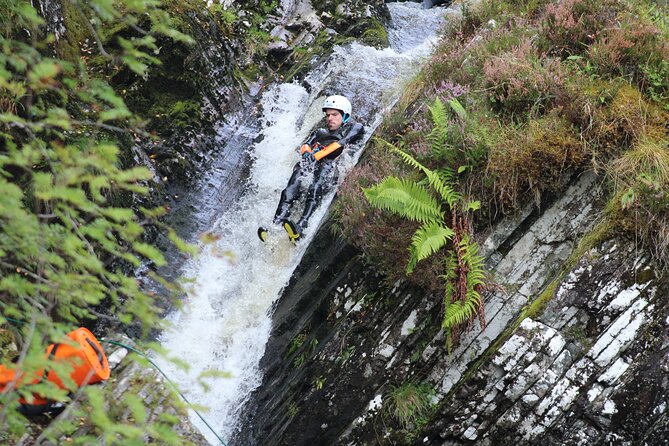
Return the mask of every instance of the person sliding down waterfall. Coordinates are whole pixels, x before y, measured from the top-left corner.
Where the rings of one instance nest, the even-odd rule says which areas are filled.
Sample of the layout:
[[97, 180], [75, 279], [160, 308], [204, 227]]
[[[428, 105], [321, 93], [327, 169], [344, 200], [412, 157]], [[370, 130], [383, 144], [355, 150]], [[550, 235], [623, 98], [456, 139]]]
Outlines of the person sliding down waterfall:
[[[362, 136], [364, 129], [362, 124], [354, 122], [351, 118], [352, 107], [350, 102], [345, 96], [334, 95], [326, 98], [322, 107], [325, 117], [327, 129], [321, 128], [313, 132], [300, 148], [301, 159], [295, 166], [286, 187], [283, 191], [273, 220], [273, 224], [282, 224], [290, 239], [293, 243], [302, 236], [303, 231], [307, 228], [309, 219], [323, 198], [337, 182], [335, 161], [343, 151], [347, 144], [355, 142]], [[299, 197], [302, 182], [306, 173], [313, 171], [313, 179], [306, 193], [304, 210], [301, 217], [296, 223], [289, 218], [294, 203]], [[258, 235], [263, 242], [267, 239], [267, 229], [260, 226], [258, 230]]]

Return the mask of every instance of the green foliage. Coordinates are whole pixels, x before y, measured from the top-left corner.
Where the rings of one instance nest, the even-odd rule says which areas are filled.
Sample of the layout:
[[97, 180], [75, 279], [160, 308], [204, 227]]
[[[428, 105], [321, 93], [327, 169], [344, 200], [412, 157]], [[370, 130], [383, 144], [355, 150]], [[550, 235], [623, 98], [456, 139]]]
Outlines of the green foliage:
[[443, 214], [439, 205], [436, 200], [424, 186], [412, 181], [392, 177], [388, 177], [377, 185], [365, 190], [365, 194], [370, 203], [374, 206], [381, 209], [385, 209], [398, 214], [405, 218], [423, 223], [431, 222], [437, 219], [443, 218]]
[[307, 333], [301, 333], [296, 335], [289, 347], [287, 352], [288, 356], [292, 355], [299, 352], [293, 359], [293, 366], [297, 368], [301, 367], [314, 352], [318, 344], [318, 340], [316, 338], [312, 338], [310, 342], [305, 345], [307, 338]]
[[[405, 163], [422, 172], [426, 176], [427, 183], [388, 177], [376, 185], [364, 190], [365, 195], [373, 207], [389, 211], [407, 219], [421, 223], [412, 237], [409, 262], [405, 273], [411, 274], [419, 262], [447, 248], [449, 241], [453, 242], [445, 264], [445, 273], [442, 277], [445, 283], [445, 312], [443, 326], [447, 333], [450, 348], [453, 329], [478, 315], [482, 319], [483, 302], [479, 292], [485, 285], [484, 280], [483, 259], [477, 255], [477, 245], [470, 241], [464, 221], [468, 210], [478, 208], [475, 204], [465, 203], [461, 196], [453, 189], [452, 174], [441, 175], [418, 162], [412, 156], [388, 143], [384, 144], [393, 152], [399, 154]], [[431, 108], [434, 129], [430, 134], [433, 145], [445, 145], [443, 134], [446, 130], [444, 125], [445, 115], [442, 103], [437, 99]], [[460, 117], [466, 117], [465, 109], [456, 101], [452, 101], [451, 106]]]
[[430, 256], [445, 247], [448, 241], [452, 239], [454, 235], [453, 230], [434, 221], [422, 226], [417, 230], [412, 239], [411, 251], [411, 256], [409, 264], [406, 272], [411, 273], [418, 262]]
[[417, 384], [413, 382], [409, 381], [399, 386], [393, 386], [390, 390], [388, 396], [388, 408], [394, 417], [404, 429], [412, 429], [419, 419], [427, 417], [433, 410], [433, 406], [432, 399], [435, 394], [434, 388], [425, 383]]
[[[460, 325], [470, 322], [474, 315], [479, 315], [483, 326], [484, 322], [482, 316], [483, 301], [480, 291], [486, 286], [486, 279], [484, 273], [484, 259], [478, 255], [478, 246], [470, 242], [466, 233], [457, 244], [456, 248], [449, 254], [447, 261], [447, 273], [445, 277], [447, 284], [444, 302], [444, 318], [442, 324], [447, 336], [447, 347], [451, 352], [454, 342], [453, 330]], [[457, 270], [459, 277], [454, 274]]]
[[[64, 334], [97, 318], [101, 305], [116, 328], [130, 323], [142, 335], [163, 326], [156, 300], [130, 272], [139, 265], [158, 266], [166, 264], [161, 252], [143, 239], [146, 225], [163, 226], [158, 219], [165, 211], [158, 209], [132, 209], [119, 206], [120, 201], [131, 202], [133, 195], [146, 195], [151, 174], [145, 167], [123, 168], [119, 159], [122, 149], [116, 142], [145, 134], [138, 118], [130, 112], [122, 98], [106, 82], [91, 75], [83, 61], [73, 62], [55, 58], [50, 44], [55, 40], [45, 32], [43, 20], [28, 1], [6, 0], [0, 24], [0, 158], [0, 325], [5, 325], [8, 317], [25, 322], [17, 330], [18, 358], [10, 364], [11, 356], [0, 356], [1, 364], [32, 377], [53, 369], [60, 376], [69, 376], [69, 365], [55, 364], [43, 356], [48, 343], [61, 342]], [[91, 35], [97, 38], [108, 25], [121, 23], [139, 30], [140, 21], [149, 27], [138, 37], [118, 38], [118, 57], [113, 57], [100, 45], [100, 55], [111, 64], [119, 64], [143, 76], [155, 62], [156, 40], [159, 35], [186, 42], [191, 39], [172, 28], [170, 16], [153, 1], [98, 1], [73, 1], [78, 11], [86, 16]], [[136, 426], [127, 420], [118, 424], [106, 414], [101, 389], [89, 388], [86, 408], [100, 435], [113, 445], [133, 436], [135, 445], [149, 438], [175, 445], [172, 429], [147, 426], [136, 399], [121, 402], [135, 415]], [[24, 384], [18, 391], [0, 394], [0, 443], [14, 442], [26, 432], [26, 420], [16, 411], [19, 395], [32, 400], [34, 395], [65, 402], [81, 397], [71, 379], [65, 379], [66, 391], [50, 383]], [[152, 272], [148, 275], [174, 291], [178, 288]], [[67, 421], [52, 426], [53, 432], [67, 432]], [[190, 251], [177, 237], [173, 241]]]
[[632, 149], [624, 153], [610, 164], [607, 172], [612, 181], [614, 193], [607, 210], [610, 218], [615, 220], [618, 228], [622, 228], [636, 235], [645, 248], [652, 252], [655, 260], [665, 267], [669, 266], [669, 192], [669, 136], [660, 140], [644, 139], [635, 144]]

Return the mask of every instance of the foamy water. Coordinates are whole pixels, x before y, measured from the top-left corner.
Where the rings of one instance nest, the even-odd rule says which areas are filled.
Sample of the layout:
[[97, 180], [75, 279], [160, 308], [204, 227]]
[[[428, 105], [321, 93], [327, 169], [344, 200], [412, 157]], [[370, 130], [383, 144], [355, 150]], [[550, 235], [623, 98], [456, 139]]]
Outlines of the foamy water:
[[[162, 359], [157, 359], [163, 369], [180, 387], [192, 403], [209, 408], [203, 414], [219, 435], [226, 439], [234, 432], [240, 407], [262, 380], [259, 363], [271, 330], [271, 309], [301, 258], [326, 211], [334, 192], [329, 195], [312, 217], [305, 239], [293, 246], [280, 228], [272, 230], [267, 243], [260, 242], [256, 234], [257, 226], [270, 226], [280, 195], [298, 159], [296, 150], [322, 118], [321, 105], [326, 94], [344, 94], [352, 101], [354, 118], [366, 126], [365, 141], [382, 120], [384, 114], [396, 101], [405, 82], [417, 72], [421, 60], [430, 52], [431, 44], [447, 10], [438, 8], [423, 11], [417, 3], [388, 4], [395, 22], [389, 32], [393, 48], [380, 50], [357, 44], [336, 48], [328, 61], [308, 76], [303, 84], [280, 84], [269, 88], [262, 97], [261, 140], [249, 148], [254, 162], [242, 197], [225, 209], [220, 209], [220, 215], [209, 231], [221, 238], [217, 242], [203, 247], [202, 255], [185, 266], [183, 275], [195, 279], [182, 310], [168, 317], [174, 328], [164, 333], [160, 341], [170, 355], [186, 362], [191, 367], [187, 373]], [[229, 372], [230, 377], [205, 380], [210, 387], [206, 392], [198, 382], [198, 375], [209, 370]], [[340, 181], [360, 156], [359, 152], [340, 157]], [[194, 414], [192, 420], [212, 444], [220, 443]]]

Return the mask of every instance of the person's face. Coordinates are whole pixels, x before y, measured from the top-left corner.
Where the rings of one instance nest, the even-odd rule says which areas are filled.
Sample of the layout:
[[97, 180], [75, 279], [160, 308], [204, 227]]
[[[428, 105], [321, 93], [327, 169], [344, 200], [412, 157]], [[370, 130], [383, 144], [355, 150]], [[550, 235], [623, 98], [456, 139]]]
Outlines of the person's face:
[[337, 130], [342, 124], [343, 116], [339, 110], [331, 109], [325, 109], [325, 115], [327, 128], [331, 131]]

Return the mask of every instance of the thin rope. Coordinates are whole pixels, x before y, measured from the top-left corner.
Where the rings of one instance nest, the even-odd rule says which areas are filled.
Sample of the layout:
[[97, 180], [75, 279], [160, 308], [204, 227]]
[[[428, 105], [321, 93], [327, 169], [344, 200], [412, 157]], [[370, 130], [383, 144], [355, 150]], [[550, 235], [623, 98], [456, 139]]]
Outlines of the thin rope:
[[220, 441], [222, 445], [227, 446], [227, 444], [223, 439], [213, 428], [201, 414], [190, 402], [182, 392], [178, 388], [176, 385], [154, 361], [146, 354], [132, 347], [116, 341], [104, 340], [100, 340], [100, 342], [116, 345], [138, 354], [146, 359], [153, 367], [157, 369], [173, 388], [196, 414], [200, 419], [215, 436]]

